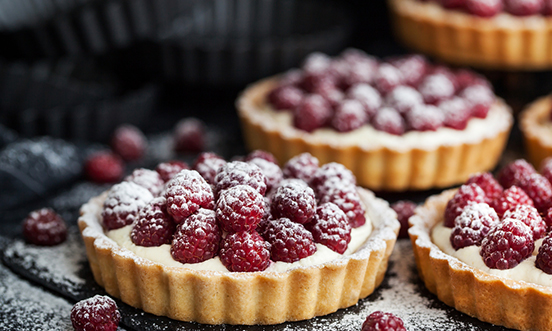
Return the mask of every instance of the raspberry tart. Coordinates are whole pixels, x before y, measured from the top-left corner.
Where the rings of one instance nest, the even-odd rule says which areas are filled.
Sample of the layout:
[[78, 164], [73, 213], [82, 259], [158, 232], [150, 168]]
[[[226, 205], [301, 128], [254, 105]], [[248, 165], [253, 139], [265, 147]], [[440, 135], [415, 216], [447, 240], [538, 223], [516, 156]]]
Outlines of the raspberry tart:
[[524, 109], [520, 114], [520, 129], [522, 133], [526, 152], [529, 160], [535, 167], [539, 167], [545, 158], [552, 156], [552, 96], [546, 96], [535, 101]]
[[319, 53], [311, 54], [305, 61], [302, 68], [260, 81], [247, 88], [236, 101], [247, 148], [269, 150], [282, 163], [303, 152], [309, 152], [323, 163], [340, 162], [354, 172], [360, 185], [375, 190], [402, 191], [446, 187], [465, 181], [471, 173], [493, 169], [503, 150], [513, 121], [509, 107], [495, 96], [487, 80], [469, 70], [455, 70], [430, 64], [423, 56], [415, 55], [379, 60], [360, 51], [349, 49], [334, 59]]
[[[352, 173], [340, 164], [331, 163], [321, 166], [313, 155], [303, 154], [288, 162], [283, 169], [266, 165], [263, 161], [275, 165], [272, 154], [256, 151], [238, 161], [228, 162], [214, 153], [205, 153], [199, 156], [192, 169], [183, 169], [168, 180], [159, 194], [152, 194], [150, 188], [128, 178], [82, 206], [79, 225], [95, 280], [111, 295], [130, 305], [151, 313], [179, 320], [211, 324], [271, 324], [308, 319], [351, 306], [370, 294], [382, 282], [400, 227], [396, 214], [385, 201], [376, 198], [372, 192], [356, 186], [356, 180]], [[267, 191], [267, 184], [271, 177], [271, 188]], [[194, 169], [201, 170], [205, 177]]]
[[396, 34], [403, 43], [411, 48], [452, 64], [472, 66], [487, 69], [516, 70], [540, 70], [552, 68], [552, 54], [548, 51], [552, 46], [552, 20], [549, 16], [552, 12], [550, 1], [541, 0], [388, 0]]
[[549, 317], [552, 312], [552, 260], [551, 208], [552, 186], [544, 173], [539, 173], [525, 160], [520, 159], [508, 165], [499, 172], [496, 179], [488, 173], [475, 174], [458, 189], [445, 191], [426, 200], [425, 204], [415, 210], [415, 214], [409, 219], [410, 225], [409, 233], [414, 250], [418, 271], [427, 288], [446, 304], [483, 321], [520, 330], [551, 330], [552, 321]]

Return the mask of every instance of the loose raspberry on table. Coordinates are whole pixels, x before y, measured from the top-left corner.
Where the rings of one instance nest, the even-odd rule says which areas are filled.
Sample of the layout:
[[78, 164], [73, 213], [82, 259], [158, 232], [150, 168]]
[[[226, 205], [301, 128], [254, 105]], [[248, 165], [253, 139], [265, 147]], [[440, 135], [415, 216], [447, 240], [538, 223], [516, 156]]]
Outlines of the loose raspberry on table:
[[438, 108], [432, 105], [427, 105], [423, 104], [414, 107], [409, 111], [405, 114], [406, 125], [409, 130], [422, 131], [435, 131], [444, 125], [445, 121], [445, 116], [442, 111]]
[[205, 124], [200, 120], [196, 118], [186, 118], [181, 120], [176, 124], [173, 135], [174, 139], [174, 150], [178, 152], [187, 153], [194, 153], [203, 151], [206, 144], [205, 138], [206, 132]]
[[450, 238], [451, 245], [456, 250], [473, 245], [480, 246], [483, 239], [489, 232], [492, 227], [497, 224], [500, 220], [496, 212], [486, 203], [469, 203], [463, 210], [461, 214], [455, 219], [453, 229]]
[[368, 316], [364, 322], [362, 326], [361, 331], [406, 331], [402, 319], [390, 313], [379, 311], [375, 311]]
[[525, 16], [534, 15], [540, 13], [544, 7], [544, 0], [504, 0], [504, 6], [506, 11], [511, 14], [518, 16]]
[[346, 215], [352, 228], [356, 228], [364, 225], [366, 221], [365, 214], [366, 210], [361, 200], [355, 185], [348, 184], [344, 185], [340, 179], [336, 177], [327, 180], [319, 190], [319, 203], [322, 204], [327, 202], [331, 202], [338, 206]]
[[219, 169], [224, 166], [227, 162], [220, 156], [214, 153], [210, 152], [205, 152], [200, 154], [194, 163], [192, 169], [197, 171], [209, 184], [214, 185], [215, 181], [215, 177]]
[[332, 119], [331, 124], [334, 129], [339, 132], [348, 132], [357, 129], [365, 124], [368, 120], [368, 116], [361, 102], [353, 99], [346, 99], [339, 103], [336, 108]]
[[386, 132], [387, 133], [395, 135], [402, 135], [406, 129], [404, 120], [397, 110], [389, 107], [384, 107], [379, 110], [374, 116], [371, 121], [372, 126], [377, 130]]
[[324, 98], [319, 95], [312, 94], [305, 97], [300, 105], [294, 110], [293, 114], [294, 126], [303, 131], [311, 132], [326, 125], [332, 117], [332, 111], [331, 106]]
[[166, 199], [163, 197], [157, 197], [150, 201], [145, 207], [140, 210], [138, 217], [131, 232], [131, 240], [135, 245], [148, 247], [159, 246], [166, 244], [170, 244], [175, 228], [175, 224], [166, 209]]
[[356, 178], [352, 172], [343, 165], [339, 163], [335, 162], [330, 162], [317, 169], [311, 179], [309, 184], [313, 189], [316, 195], [320, 193], [319, 191], [325, 183], [329, 179], [336, 177], [345, 185], [347, 184], [356, 185]]
[[442, 101], [451, 98], [455, 93], [455, 87], [453, 81], [446, 75], [441, 73], [437, 73], [426, 76], [419, 85], [418, 90], [421, 94], [423, 98], [425, 103], [432, 104], [437, 104]]
[[414, 202], [407, 200], [401, 200], [391, 204], [391, 208], [397, 213], [397, 218], [401, 225], [399, 233], [399, 238], [407, 238], [408, 236], [409, 223], [408, 222], [409, 218], [414, 214], [414, 211], [417, 206]]
[[479, 118], [486, 118], [487, 115], [496, 98], [491, 88], [484, 84], [479, 83], [474, 85], [469, 86], [460, 92], [459, 96], [466, 101], [471, 108], [471, 112], [472, 116]]
[[442, 101], [438, 104], [439, 110], [440, 108], [444, 115], [444, 126], [457, 130], [464, 130], [467, 126], [468, 122], [471, 117], [471, 106], [462, 98], [458, 97], [454, 97], [454, 98]]
[[519, 186], [522, 178], [527, 177], [536, 172], [533, 166], [523, 159], [518, 159], [510, 163], [500, 170], [497, 176], [498, 182], [506, 189], [514, 185]]
[[511, 187], [503, 191], [502, 195], [491, 204], [499, 216], [502, 216], [508, 210], [513, 208], [518, 205], [523, 204], [527, 205], [534, 206], [534, 204], [530, 197], [520, 188], [516, 186], [511, 186]]
[[284, 85], [286, 86], [280, 86], [272, 90], [268, 95], [268, 102], [272, 105], [274, 109], [279, 110], [290, 110], [294, 109], [300, 105], [302, 101], [304, 96], [304, 92], [298, 88], [294, 86]]
[[98, 183], [109, 183], [118, 182], [123, 176], [125, 166], [123, 160], [117, 155], [113, 153], [105, 151], [101, 151], [93, 154], [88, 157], [85, 164], [85, 173], [87, 178], [92, 181]]
[[171, 161], [160, 163], [156, 166], [155, 170], [160, 175], [162, 180], [166, 183], [176, 175], [179, 171], [186, 169], [190, 169], [189, 165], [185, 162], [177, 160], [171, 160]]
[[111, 140], [111, 147], [114, 153], [118, 154], [124, 161], [135, 161], [141, 159], [144, 154], [148, 144], [147, 140], [143, 133], [136, 127], [132, 125], [126, 124], [118, 127], [113, 134]]
[[205, 261], [216, 256], [219, 250], [219, 245], [222, 237], [220, 228], [217, 222], [215, 212], [212, 210], [200, 208], [197, 212], [191, 215], [179, 224], [173, 237], [170, 251], [173, 258], [182, 263], [197, 263]]
[[485, 192], [476, 184], [472, 183], [470, 184], [465, 184], [460, 187], [451, 200], [448, 201], [445, 211], [444, 218], [444, 225], [450, 228], [454, 227], [454, 221], [462, 212], [465, 206], [467, 206], [469, 202], [482, 203], [486, 201]]
[[537, 173], [534, 173], [527, 177], [522, 178], [520, 184], [519, 183], [520, 188], [524, 190], [533, 202], [535, 207], [541, 212], [545, 212], [548, 208], [552, 206], [552, 186], [548, 180], [543, 176]]
[[468, 12], [474, 15], [482, 17], [491, 17], [497, 14], [502, 11], [503, 5], [503, 0], [466, 0], [466, 8]]
[[251, 231], [255, 230], [258, 224], [264, 216], [264, 197], [254, 189], [247, 185], [238, 185], [222, 191], [217, 201], [216, 210], [216, 217], [225, 231], [230, 232]]
[[424, 104], [422, 96], [418, 91], [413, 88], [409, 86], [398, 86], [391, 91], [386, 97], [386, 105], [395, 109], [402, 115], [404, 115], [409, 112], [413, 108]]
[[175, 222], [179, 223], [195, 212], [200, 208], [214, 209], [214, 195], [210, 186], [198, 172], [194, 170], [183, 170], [166, 184], [166, 189], [164, 195], [167, 202], [167, 211], [173, 218]]
[[513, 208], [505, 212], [503, 216], [503, 219], [509, 218], [514, 219], [521, 221], [531, 228], [533, 232], [533, 236], [534, 240], [540, 239], [545, 235], [547, 228], [546, 223], [540, 215], [537, 209], [532, 206], [528, 205], [518, 205]]
[[158, 196], [163, 189], [165, 183], [157, 171], [141, 168], [133, 170], [132, 174], [126, 177], [125, 181], [133, 182], [147, 189], [151, 192], [153, 196]]
[[466, 182], [466, 184], [476, 183], [485, 193], [487, 203], [490, 204], [501, 196], [503, 191], [503, 188], [493, 176], [490, 172], [486, 172], [482, 173], [477, 173], [471, 176]]
[[310, 221], [314, 216], [316, 208], [315, 192], [304, 181], [297, 179], [286, 179], [277, 189], [271, 199], [271, 212], [274, 218], [287, 218], [294, 222], [304, 224]]
[[552, 235], [548, 234], [543, 241], [541, 245], [538, 250], [537, 256], [536, 257], [535, 266], [547, 274], [552, 274]]
[[313, 255], [317, 250], [312, 233], [305, 229], [303, 225], [292, 221], [286, 218], [279, 218], [267, 222], [263, 236], [270, 245], [271, 259], [274, 261], [280, 261], [292, 263], [309, 256]]
[[139, 216], [139, 211], [154, 198], [152, 194], [147, 189], [132, 182], [126, 182], [126, 181], [115, 185], [110, 189], [103, 206], [102, 214], [103, 226], [108, 230], [117, 229], [133, 223]]
[[510, 269], [516, 266], [521, 262], [532, 255], [534, 248], [533, 234], [530, 228], [522, 222], [515, 219], [505, 218], [494, 226], [483, 240], [481, 244], [481, 248], [480, 253], [486, 266], [493, 269]]
[[266, 179], [267, 192], [268, 191], [277, 186], [282, 180], [283, 178], [283, 173], [280, 167], [275, 163], [266, 160], [261, 158], [253, 158], [253, 159], [246, 161], [259, 167], [264, 175]]
[[377, 113], [383, 102], [380, 93], [376, 89], [371, 86], [367, 84], [357, 84], [348, 89], [347, 94], [348, 98], [360, 101], [363, 105], [369, 119], [373, 117]]
[[106, 331], [116, 331], [121, 318], [121, 316], [117, 306], [114, 300], [107, 296], [95, 295], [95, 296], [78, 302], [71, 308], [71, 320], [73, 327], [76, 331], [95, 331], [99, 330]]
[[234, 161], [227, 163], [220, 168], [219, 169], [215, 177], [214, 184], [217, 197], [222, 191], [238, 185], [249, 185], [262, 195], [264, 195], [267, 189], [267, 180], [261, 169], [257, 166], [253, 164], [239, 161]]
[[391, 62], [401, 72], [404, 84], [409, 85], [413, 87], [417, 87], [427, 73], [430, 65], [425, 57], [420, 55], [409, 55], [397, 59]]
[[222, 263], [230, 272], [253, 272], [265, 270], [270, 264], [270, 244], [263, 239], [257, 232], [236, 232], [227, 236], [222, 240], [219, 255]]
[[345, 252], [351, 239], [351, 227], [346, 215], [339, 207], [329, 201], [317, 207], [315, 216], [312, 221], [306, 224], [305, 227], [311, 232], [316, 243], [319, 243], [324, 245], [336, 252], [342, 254]]
[[65, 241], [67, 237], [67, 227], [63, 218], [52, 209], [48, 208], [43, 208], [32, 212], [23, 220], [23, 236], [28, 243], [41, 246], [51, 246], [59, 244]]
[[283, 168], [283, 173], [285, 178], [295, 178], [300, 179], [308, 183], [311, 179], [314, 174], [319, 167], [319, 160], [307, 152], [296, 156], [287, 161]]
[[542, 161], [540, 166], [539, 171], [544, 177], [550, 181], [552, 180], [552, 157], [547, 157], [549, 158], [546, 158]]
[[264, 159], [265, 160], [275, 164], [279, 164], [275, 156], [271, 153], [267, 151], [261, 150], [255, 150], [251, 152], [245, 157], [244, 161], [250, 161], [256, 158]]

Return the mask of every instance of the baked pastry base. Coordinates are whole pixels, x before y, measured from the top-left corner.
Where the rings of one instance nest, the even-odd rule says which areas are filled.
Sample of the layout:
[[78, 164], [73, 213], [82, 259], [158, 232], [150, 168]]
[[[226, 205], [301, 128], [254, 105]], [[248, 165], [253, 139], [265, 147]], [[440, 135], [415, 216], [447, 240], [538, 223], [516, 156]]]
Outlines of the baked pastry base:
[[324, 264], [308, 267], [299, 267], [283, 272], [262, 272], [238, 273], [194, 270], [183, 267], [170, 267], [141, 258], [121, 247], [105, 235], [100, 224], [100, 215], [106, 194], [94, 198], [81, 207], [81, 215], [78, 222], [85, 245], [88, 258], [95, 280], [111, 295], [134, 307], [142, 309], [147, 312], [184, 321], [192, 321], [208, 324], [272, 324], [309, 319], [315, 316], [325, 315], [356, 304], [358, 300], [371, 294], [384, 278], [389, 258], [394, 246], [400, 225], [388, 203], [375, 197], [373, 193], [363, 189], [358, 190], [366, 207], [367, 213], [373, 224], [373, 232], [357, 252]]
[[442, 252], [431, 240], [431, 230], [437, 224], [443, 221], [443, 215], [447, 202], [454, 194], [456, 190], [448, 190], [438, 195], [428, 198], [423, 206], [417, 208], [414, 216], [409, 219], [410, 226], [409, 233], [413, 248], [418, 271], [427, 288], [446, 304], [460, 311], [478, 319], [486, 322], [521, 330], [552, 330], [552, 288], [521, 281], [516, 281], [489, 274], [468, 265], [453, 257]]
[[388, 0], [396, 35], [406, 46], [452, 64], [472, 66], [485, 69], [518, 70], [540, 70], [552, 68], [552, 18], [537, 15], [526, 17], [518, 17], [503, 13], [491, 18], [483, 18], [453, 10], [446, 9], [432, 2], [424, 2], [413, 0]]
[[547, 96], [537, 100], [525, 108], [520, 115], [520, 130], [522, 131], [526, 153], [529, 160], [537, 169], [546, 157], [552, 156], [552, 122], [550, 116], [552, 109], [552, 96]]

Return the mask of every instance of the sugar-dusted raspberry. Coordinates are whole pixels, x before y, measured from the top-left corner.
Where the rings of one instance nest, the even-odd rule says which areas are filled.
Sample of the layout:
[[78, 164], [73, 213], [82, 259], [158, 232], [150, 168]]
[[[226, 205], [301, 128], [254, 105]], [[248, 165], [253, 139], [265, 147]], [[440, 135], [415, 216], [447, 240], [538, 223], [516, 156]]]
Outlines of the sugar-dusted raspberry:
[[504, 0], [504, 6], [506, 11], [511, 14], [518, 16], [525, 16], [534, 15], [540, 13], [544, 6], [544, 0]]
[[471, 108], [471, 112], [472, 116], [480, 118], [486, 118], [487, 115], [496, 98], [493, 92], [489, 86], [482, 84], [474, 84], [476, 85], [469, 86], [460, 92], [459, 96], [465, 100], [469, 104]]
[[389, 93], [387, 95], [385, 100], [387, 105], [397, 110], [402, 116], [415, 107], [424, 104], [423, 98], [419, 92], [413, 88], [409, 86], [398, 86]]
[[271, 212], [274, 218], [287, 218], [294, 222], [303, 224], [309, 222], [315, 214], [316, 206], [316, 201], [314, 191], [304, 181], [297, 179], [287, 179], [277, 189], [271, 199]]
[[332, 58], [324, 53], [318, 52], [313, 52], [308, 55], [304, 60], [301, 67], [304, 72], [312, 74], [315, 73], [323, 73], [327, 72], [330, 67], [332, 62]]
[[461, 91], [468, 87], [472, 86], [481, 85], [487, 88], [492, 92], [491, 85], [487, 79], [483, 76], [471, 70], [465, 69], [460, 69], [456, 71], [455, 75], [458, 91]]
[[503, 219], [510, 218], [515, 219], [521, 221], [531, 228], [533, 235], [534, 240], [540, 239], [545, 235], [547, 228], [546, 223], [540, 215], [537, 209], [532, 206], [528, 205], [517, 205], [503, 214]]
[[196, 170], [183, 170], [167, 183], [164, 195], [167, 202], [167, 211], [173, 218], [175, 222], [179, 223], [195, 212], [200, 208], [214, 209], [214, 195], [210, 185], [205, 180]]
[[534, 206], [534, 204], [530, 197], [520, 188], [516, 186], [511, 186], [511, 187], [503, 191], [500, 197], [492, 202], [492, 206], [496, 211], [498, 215], [502, 217], [503, 214], [508, 210], [513, 208], [518, 205], [523, 204]]
[[374, 57], [359, 49], [355, 48], [347, 48], [340, 53], [339, 57], [345, 61], [349, 63], [352, 63], [366, 61], [371, 61], [374, 65], [378, 65], [378, 60]]
[[264, 195], [267, 189], [267, 180], [261, 169], [254, 164], [238, 161], [235, 161], [224, 164], [218, 171], [214, 181], [216, 197], [224, 190], [239, 185], [249, 185], [262, 195]]
[[277, 87], [270, 92], [267, 97], [268, 98], [268, 102], [272, 105], [274, 109], [279, 110], [290, 110], [294, 109], [299, 106], [304, 96], [304, 92], [298, 88], [293, 86], [281, 86]]
[[219, 255], [222, 263], [230, 272], [253, 272], [265, 270], [270, 264], [270, 244], [263, 239], [257, 232], [236, 232], [227, 236], [222, 240]]
[[500, 170], [497, 176], [497, 179], [502, 186], [506, 189], [513, 185], [520, 186], [521, 180], [522, 178], [527, 177], [536, 172], [533, 166], [523, 159], [518, 159], [511, 163], [510, 163]]
[[192, 168], [198, 172], [209, 184], [214, 185], [215, 181], [215, 177], [221, 167], [222, 167], [227, 163], [223, 158], [216, 154], [211, 152], [205, 152], [200, 154], [194, 163]]
[[418, 88], [419, 91], [423, 97], [425, 102], [429, 104], [437, 104], [442, 101], [451, 98], [455, 93], [455, 87], [453, 82], [447, 75], [440, 73], [432, 74], [425, 77], [420, 84]]
[[362, 326], [361, 331], [406, 331], [402, 319], [390, 313], [379, 311], [375, 311], [368, 316], [364, 322]]
[[153, 196], [158, 196], [162, 191], [164, 186], [164, 182], [160, 175], [157, 171], [141, 168], [133, 170], [132, 174], [126, 177], [125, 181], [133, 182], [147, 189], [151, 192]]
[[205, 261], [216, 256], [219, 250], [219, 246], [221, 239], [221, 230], [217, 222], [215, 212], [212, 210], [200, 208], [197, 212], [191, 215], [179, 224], [173, 237], [170, 251], [173, 258], [182, 263], [197, 263]]
[[552, 0], [544, 0], [544, 4], [543, 9], [541, 13], [542, 13], [542, 15], [548, 16], [552, 15]]
[[492, 227], [500, 221], [500, 220], [496, 212], [486, 203], [469, 203], [463, 210], [461, 214], [455, 219], [453, 229], [450, 238], [451, 245], [456, 250], [473, 245], [480, 246], [483, 239], [489, 232]]
[[552, 234], [548, 234], [543, 240], [541, 245], [538, 250], [538, 253], [536, 257], [535, 266], [547, 274], [552, 274]]
[[351, 239], [351, 227], [346, 215], [339, 207], [329, 201], [317, 207], [315, 216], [312, 221], [306, 224], [305, 226], [313, 235], [315, 242], [326, 246], [336, 252], [343, 254], [346, 250]]
[[368, 121], [368, 116], [366, 112], [364, 107], [361, 102], [353, 99], [346, 99], [339, 103], [335, 109], [333, 117], [331, 121], [331, 125], [336, 131], [341, 132], [348, 132], [356, 129], [364, 125]]
[[268, 191], [277, 186], [283, 178], [283, 173], [280, 167], [275, 163], [259, 158], [253, 158], [247, 162], [253, 164], [260, 168], [266, 179], [267, 192]]
[[491, 17], [497, 14], [502, 11], [503, 5], [503, 0], [466, 0], [466, 8], [468, 12], [474, 15], [482, 17]]
[[272, 153], [262, 150], [254, 150], [247, 155], [244, 160], [246, 162], [254, 159], [257, 158], [263, 159], [272, 163], [277, 164], [278, 164], [278, 160], [276, 158]]
[[438, 0], [439, 3], [445, 8], [462, 8], [465, 6], [466, 0]]
[[126, 124], [118, 127], [113, 134], [111, 140], [111, 147], [114, 153], [118, 154], [124, 161], [134, 161], [142, 158], [148, 145], [147, 140], [143, 133], [136, 127], [132, 125]]
[[280, 261], [292, 263], [312, 255], [317, 250], [312, 233], [305, 229], [304, 225], [292, 221], [286, 218], [280, 218], [274, 220], [268, 221], [263, 236], [270, 245], [271, 259], [274, 261]]
[[345, 89], [358, 84], [369, 84], [373, 83], [378, 69], [378, 64], [376, 60], [367, 56], [366, 58], [353, 61], [344, 61], [346, 64], [345, 69], [341, 77], [341, 86]]
[[545, 222], [547, 226], [547, 230], [550, 231], [552, 230], [552, 207], [547, 210], [547, 211], [543, 213], [543, 219]]
[[456, 80], [456, 76], [452, 69], [449, 67], [445, 65], [436, 65], [431, 67], [429, 74], [432, 75], [443, 75], [448, 78], [448, 80], [452, 83], [455, 88], [455, 92], [456, 92], [458, 87], [458, 83]]
[[389, 107], [384, 107], [379, 110], [372, 119], [371, 122], [372, 125], [376, 130], [383, 131], [390, 134], [397, 135], [402, 135], [405, 131], [405, 123], [402, 117], [397, 110]]
[[264, 200], [263, 196], [250, 186], [246, 185], [237, 185], [225, 190], [221, 192], [216, 204], [216, 216], [225, 231], [230, 232], [251, 231], [255, 230], [258, 224], [264, 216]]
[[205, 124], [199, 119], [190, 117], [181, 120], [176, 124], [173, 135], [174, 139], [174, 150], [178, 152], [187, 153], [194, 153], [203, 151], [206, 143], [205, 141], [206, 131]]
[[283, 173], [285, 178], [297, 178], [302, 180], [308, 183], [311, 179], [314, 174], [319, 167], [319, 160], [307, 152], [296, 156], [287, 161], [283, 168]]
[[444, 218], [444, 225], [450, 228], [454, 227], [454, 221], [462, 212], [464, 208], [469, 202], [482, 203], [486, 201], [485, 193], [477, 184], [471, 183], [473, 184], [465, 184], [460, 187], [451, 200], [448, 201], [445, 211]]
[[118, 182], [123, 176], [125, 166], [123, 160], [116, 154], [106, 151], [101, 151], [93, 154], [88, 157], [85, 164], [85, 173], [87, 178], [93, 182], [102, 183], [109, 183]]
[[332, 114], [332, 110], [330, 105], [324, 98], [319, 95], [312, 94], [306, 96], [303, 101], [293, 112], [294, 126], [301, 130], [311, 132], [326, 125], [331, 118]]
[[435, 131], [444, 125], [445, 116], [441, 110], [435, 106], [423, 104], [416, 106], [406, 113], [405, 116], [406, 125], [409, 130], [420, 131]]
[[163, 162], [158, 164], [155, 169], [160, 176], [163, 181], [167, 182], [175, 176], [179, 171], [186, 169], [190, 169], [189, 165], [186, 162], [178, 160], [170, 160], [172, 161]]
[[409, 85], [416, 88], [426, 74], [429, 68], [429, 64], [425, 57], [418, 55], [408, 55], [392, 61], [392, 64], [401, 72], [403, 79], [403, 84]]
[[140, 210], [153, 199], [153, 195], [147, 189], [132, 182], [126, 182], [126, 181], [115, 185], [111, 188], [104, 203], [102, 212], [103, 226], [108, 230], [117, 229], [133, 223], [138, 218]]
[[157, 246], [170, 243], [175, 229], [175, 225], [171, 217], [166, 210], [166, 199], [163, 197], [157, 197], [150, 201], [145, 207], [140, 210], [138, 218], [131, 232], [131, 240], [135, 245], [148, 247]]
[[336, 84], [335, 79], [325, 79], [315, 86], [310, 92], [314, 94], [318, 95], [324, 98], [328, 103], [331, 107], [335, 107], [340, 102], [344, 99], [345, 95]]
[[45, 208], [33, 211], [27, 216], [23, 222], [23, 235], [26, 241], [34, 245], [47, 246], [51, 246], [59, 244], [65, 241], [67, 237], [67, 227], [62, 217], [53, 210], [49, 208]]
[[524, 190], [533, 202], [535, 207], [541, 212], [545, 212], [549, 207], [552, 207], [552, 186], [548, 180], [543, 176], [537, 173], [535, 173], [523, 178], [522, 177], [519, 187]]
[[367, 84], [357, 84], [348, 89], [347, 94], [347, 98], [354, 99], [360, 101], [363, 105], [366, 112], [369, 118], [373, 117], [381, 106], [383, 102], [380, 93], [376, 89], [371, 86]]
[[534, 248], [533, 234], [530, 228], [525, 224], [517, 219], [505, 218], [494, 226], [483, 240], [481, 244], [481, 248], [480, 253], [486, 266], [493, 269], [510, 269], [516, 266], [522, 261], [532, 255]]
[[319, 193], [318, 198], [319, 203], [322, 204], [327, 202], [331, 202], [338, 206], [346, 215], [352, 228], [356, 228], [364, 225], [366, 221], [365, 214], [366, 210], [361, 200], [355, 185], [349, 184], [344, 184], [338, 177], [334, 177], [327, 180], [318, 190]]
[[458, 97], [454, 97], [454, 98], [442, 101], [438, 104], [439, 110], [440, 108], [444, 115], [444, 125], [447, 127], [458, 130], [464, 130], [466, 127], [471, 116], [471, 108], [469, 104], [462, 98]]
[[279, 83], [279, 86], [291, 86], [298, 87], [300, 84], [303, 78], [303, 74], [302, 70], [298, 69], [290, 69], [282, 74], [280, 79], [278, 83]]
[[374, 80], [374, 84], [377, 89], [381, 94], [385, 95], [390, 92], [396, 87], [403, 84], [403, 79], [401, 71], [394, 66], [388, 63], [382, 63], [379, 67]]
[[327, 180], [336, 177], [345, 185], [346, 184], [356, 185], [356, 178], [352, 172], [343, 165], [339, 163], [334, 162], [330, 162], [317, 169], [310, 181], [309, 184], [318, 196], [320, 190]]
[[544, 177], [550, 181], [552, 180], [552, 157], [547, 157], [541, 162], [540, 166], [539, 171]]
[[116, 331], [121, 318], [121, 316], [115, 301], [108, 296], [96, 295], [95, 296], [78, 302], [71, 308], [71, 320], [73, 327], [76, 331], [92, 331], [96, 330], [109, 331]]
[[485, 193], [487, 199], [486, 200], [487, 203], [490, 204], [495, 200], [499, 198], [503, 192], [503, 188], [493, 176], [490, 172], [486, 172], [482, 173], [477, 173], [472, 175], [466, 182], [466, 184], [474, 183], [481, 187]]
[[414, 214], [414, 211], [417, 206], [414, 202], [407, 200], [401, 200], [391, 204], [391, 208], [397, 213], [397, 218], [401, 225], [399, 233], [399, 238], [408, 238], [408, 231], [409, 225], [408, 221], [410, 217]]

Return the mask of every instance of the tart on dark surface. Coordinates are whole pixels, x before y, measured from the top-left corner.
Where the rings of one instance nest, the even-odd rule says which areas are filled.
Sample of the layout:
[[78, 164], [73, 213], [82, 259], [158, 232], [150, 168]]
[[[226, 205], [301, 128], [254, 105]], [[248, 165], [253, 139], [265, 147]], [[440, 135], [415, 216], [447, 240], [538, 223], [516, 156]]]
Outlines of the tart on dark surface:
[[520, 115], [520, 130], [522, 131], [527, 157], [535, 167], [539, 167], [546, 158], [552, 156], [552, 96], [546, 96], [535, 101], [526, 107]]

